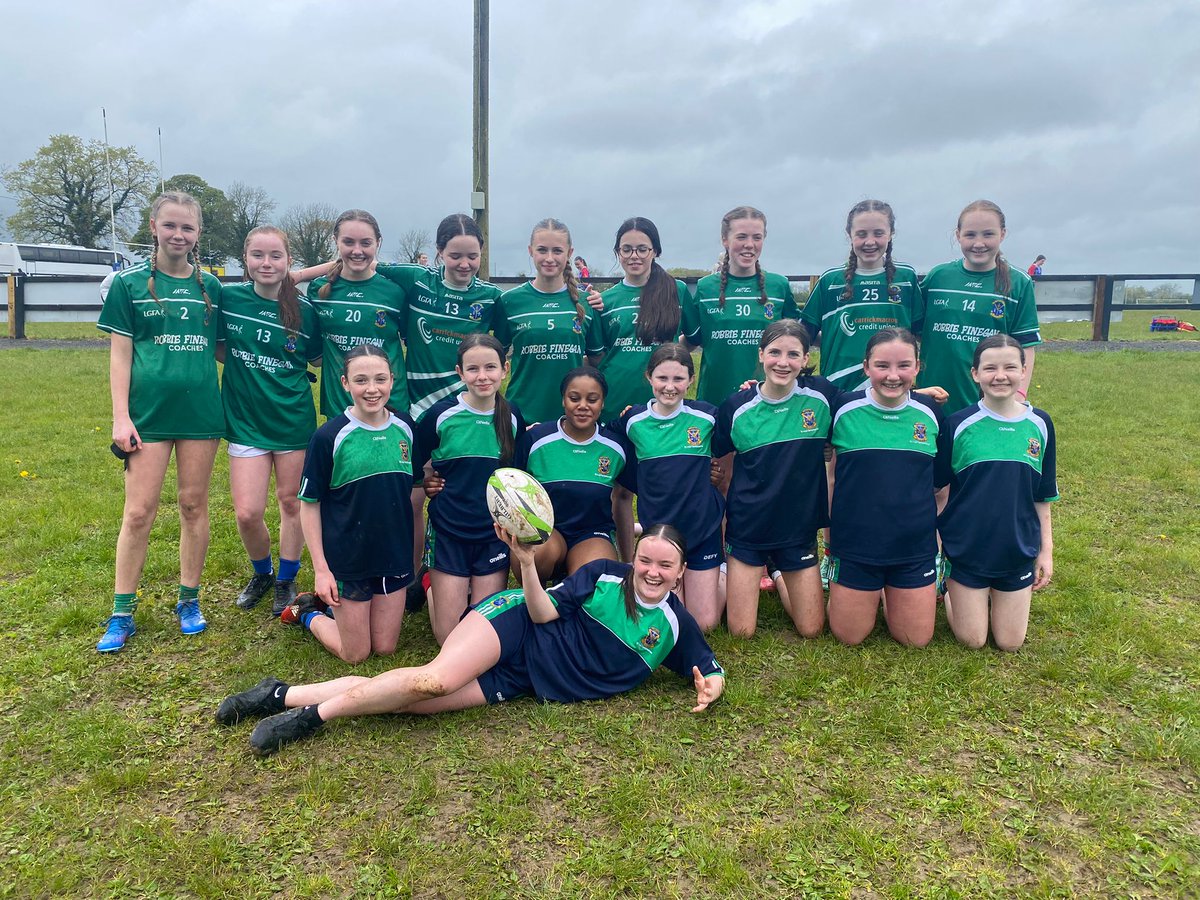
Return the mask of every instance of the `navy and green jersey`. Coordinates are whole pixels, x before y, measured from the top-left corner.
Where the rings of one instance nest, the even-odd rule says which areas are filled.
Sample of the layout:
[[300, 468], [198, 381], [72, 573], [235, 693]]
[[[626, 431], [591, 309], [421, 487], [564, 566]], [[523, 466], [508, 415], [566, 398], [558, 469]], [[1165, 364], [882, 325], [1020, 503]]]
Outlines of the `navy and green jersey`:
[[[599, 367], [606, 379], [608, 388], [602, 419], [606, 422], [618, 418], [627, 406], [648, 401], [652, 396], [645, 370], [650, 357], [658, 344], [645, 345], [638, 340], [637, 330], [642, 288], [622, 281], [603, 293], [604, 310], [599, 314], [600, 341], [604, 349], [604, 356]], [[680, 281], [675, 281], [681, 309], [689, 293], [686, 285]]]
[[519, 434], [514, 465], [530, 473], [545, 487], [554, 508], [556, 529], [565, 535], [593, 532], [611, 532], [615, 528], [612, 513], [612, 487], [625, 466], [625, 453], [616, 435], [607, 429], [597, 427], [595, 433], [585, 441], [576, 441], [564, 432], [561, 418], [555, 421], [541, 423]]
[[413, 552], [413, 518], [410, 498], [415, 467], [414, 425], [406, 413], [392, 414], [382, 426], [367, 425], [348, 410], [316, 429], [309, 443], [299, 492], [300, 501], [320, 504], [323, 550], [330, 569], [337, 580], [359, 580], [411, 572]]
[[468, 334], [490, 332], [493, 328], [494, 312], [502, 290], [492, 284], [475, 278], [466, 288], [457, 288], [444, 280], [444, 268], [407, 265], [379, 265], [376, 272], [400, 286], [406, 297], [405, 326], [407, 380], [411, 414], [418, 420], [435, 403], [463, 389], [464, 385], [456, 371], [458, 346]]
[[893, 565], [933, 558], [937, 551], [934, 475], [942, 415], [934, 402], [923, 395], [910, 394], [901, 406], [892, 408], [879, 405], [870, 389], [838, 395], [833, 406], [832, 443], [837, 454], [831, 513], [831, 554], [871, 565]]
[[996, 333], [1008, 333], [1025, 347], [1041, 344], [1033, 282], [1025, 273], [1010, 267], [1011, 288], [1007, 297], [995, 291], [995, 271], [975, 272], [966, 270], [963, 259], [933, 267], [921, 283], [924, 311], [921, 354], [923, 364], [918, 387], [941, 386], [951, 394], [943, 409], [948, 416], [979, 399], [979, 391], [969, 374], [977, 342]]
[[562, 412], [560, 382], [567, 372], [585, 363], [585, 356], [602, 352], [603, 348], [595, 324], [594, 312], [580, 295], [584, 316], [581, 321], [575, 304], [566, 288], [554, 293], [542, 292], [529, 282], [502, 294], [496, 316], [494, 334], [502, 343], [511, 347], [511, 376], [505, 395], [521, 409], [529, 422], [555, 421]]
[[1048, 414], [1026, 404], [1017, 418], [1007, 419], [976, 403], [948, 417], [941, 431], [936, 484], [950, 486], [948, 502], [937, 521], [945, 555], [953, 562], [960, 562], [971, 571], [986, 576], [1008, 575], [1037, 556], [1041, 548], [1041, 528], [1034, 504], [1058, 499], [1055, 431]]
[[215, 352], [221, 338], [220, 321], [221, 286], [217, 278], [206, 272], [201, 275], [211, 308], [206, 302], [194, 275], [184, 278], [171, 277], [160, 270], [154, 275], [156, 299], [149, 292], [150, 269], [147, 262], [124, 270], [116, 276], [106, 297], [97, 325], [100, 330], [132, 339], [132, 356], [128, 404], [130, 417], [143, 441], [151, 442], [180, 439], [213, 439], [225, 436], [225, 418], [220, 395]]
[[911, 266], [896, 263], [894, 275], [889, 286], [884, 269], [870, 272], [856, 271], [852, 278], [850, 299], [843, 298], [846, 286], [844, 267], [832, 268], [824, 272], [813, 289], [800, 317], [813, 339], [820, 335], [820, 373], [842, 391], [864, 390], [870, 383], [863, 370], [867, 343], [875, 332], [888, 327], [899, 327], [918, 333], [923, 310], [917, 274]]
[[[500, 449], [493, 424], [494, 412], [480, 412], [466, 403], [463, 394], [438, 401], [421, 419], [418, 428], [418, 444], [421, 451], [416, 468], [419, 472], [429, 460], [432, 467], [445, 481], [445, 487], [429, 501], [429, 518], [438, 531], [471, 543], [495, 539], [486, 499], [486, 481], [500, 464]], [[515, 404], [509, 404], [513, 440], [525, 430], [524, 418]]]
[[300, 323], [296, 330], [283, 327], [278, 301], [259, 296], [251, 282], [223, 287], [221, 314], [222, 333], [226, 344], [222, 391], [228, 441], [270, 451], [305, 449], [316, 426], [316, 415], [308, 372], [308, 362], [321, 357], [321, 344], [315, 311], [308, 299], [299, 299]]
[[731, 480], [726, 500], [727, 538], [741, 546], [756, 549], [771, 549], [811, 543], [816, 530], [828, 524], [828, 495], [823, 451], [832, 427], [832, 402], [840, 392], [825, 378], [801, 375], [789, 396], [777, 401], [763, 395], [759, 384], [730, 396], [719, 408], [712, 455], [719, 457], [736, 450]]
[[730, 275], [727, 281], [724, 307], [720, 304], [721, 274], [712, 274], [698, 281], [695, 297], [688, 297], [684, 303], [682, 333], [689, 344], [703, 347], [697, 393], [697, 398], [713, 404], [720, 404], [746, 380], [762, 377], [763, 373], [758, 361], [758, 345], [766, 325], [783, 318], [797, 318], [798, 310], [789, 283], [783, 275], [764, 273], [766, 303], [761, 302], [764, 289], [757, 276], [741, 278]]
[[[630, 565], [609, 560], [598, 560], [588, 563], [548, 591], [560, 617], [548, 623], [535, 623], [529, 631], [521, 651], [536, 696], [544, 701], [569, 702], [604, 698], [635, 689], [662, 665], [692, 683], [694, 666], [706, 677], [725, 674], [694, 619], [673, 592], [652, 605], [637, 598], [638, 618], [630, 619], [626, 612], [622, 583]], [[503, 615], [525, 615], [523, 591], [511, 590], [496, 594], [475, 609], [490, 620]]]
[[408, 411], [409, 407], [402, 339], [405, 310], [405, 294], [396, 284], [377, 273], [360, 282], [339, 278], [333, 283], [328, 299], [320, 299], [319, 291], [328, 282], [324, 276], [316, 279], [309, 285], [308, 298], [316, 311], [321, 330], [323, 359], [320, 392], [320, 413], [328, 418], [333, 418], [353, 403], [351, 397], [341, 384], [344, 357], [357, 345], [370, 344], [385, 350], [395, 379], [388, 406], [395, 410]]
[[720, 525], [724, 510], [724, 499], [710, 481], [712, 441], [716, 425], [717, 407], [697, 400], [684, 400], [670, 416], [662, 416], [654, 410], [653, 403], [636, 405], [612, 425], [626, 451], [628, 469], [622, 483], [638, 494], [638, 520], [645, 525], [667, 523], [679, 529], [690, 544], [695, 544], [711, 535]]

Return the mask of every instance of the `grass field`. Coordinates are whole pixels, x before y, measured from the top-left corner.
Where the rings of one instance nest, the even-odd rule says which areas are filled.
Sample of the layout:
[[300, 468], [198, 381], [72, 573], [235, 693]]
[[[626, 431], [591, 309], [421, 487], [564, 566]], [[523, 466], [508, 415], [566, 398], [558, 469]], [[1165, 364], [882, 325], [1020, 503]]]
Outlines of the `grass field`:
[[[1200, 877], [1200, 461], [1195, 448], [1200, 408], [1200, 368], [1193, 353], [1046, 354], [1039, 357], [1031, 399], [1051, 412], [1058, 428], [1061, 501], [1055, 508], [1056, 572], [1052, 587], [1036, 596], [1028, 643], [1020, 653], [969, 652], [956, 645], [942, 620], [929, 649], [903, 650], [879, 631], [858, 650], [796, 637], [775, 603], [766, 603], [756, 639], [738, 641], [719, 629], [711, 640], [730, 677], [727, 696], [705, 717], [690, 714], [690, 686], [663, 672], [630, 696], [567, 707], [521, 702], [436, 718], [392, 717], [341, 723], [265, 762], [250, 756], [247, 727], [221, 728], [211, 721], [219, 698], [270, 673], [298, 682], [347, 673], [307, 635], [231, 606], [246, 567], [230, 511], [224, 454], [213, 481], [212, 540], [202, 601], [211, 626], [203, 636], [182, 637], [172, 614], [179, 523], [168, 490], [153, 534], [137, 635], [120, 655], [100, 657], [93, 648], [110, 607], [113, 552], [121, 505], [121, 470], [111, 454], [104, 350], [0, 352], [0, 393], [6, 413], [0, 506], [0, 596], [5, 644], [0, 740], [0, 897], [380, 897], [1195, 896]], [[427, 659], [435, 649], [425, 614], [407, 622], [396, 660], [364, 663], [364, 674]]]

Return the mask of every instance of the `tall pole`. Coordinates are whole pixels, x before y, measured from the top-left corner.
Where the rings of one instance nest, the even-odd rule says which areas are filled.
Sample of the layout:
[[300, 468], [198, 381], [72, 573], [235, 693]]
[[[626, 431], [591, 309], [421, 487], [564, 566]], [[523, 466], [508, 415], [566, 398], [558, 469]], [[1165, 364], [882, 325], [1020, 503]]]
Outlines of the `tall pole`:
[[107, 174], [108, 178], [111, 239], [111, 248], [113, 252], [113, 264], [117, 265], [117, 243], [115, 226], [114, 191], [107, 128], [106, 110], [102, 107], [102, 113], [105, 149]]
[[472, 201], [473, 215], [483, 235], [484, 241], [481, 257], [480, 276], [485, 279], [489, 276], [489, 227], [487, 202], [488, 184], [488, 84], [489, 62], [489, 0], [474, 0], [474, 86], [473, 109], [473, 184]]
[[163, 164], [162, 136], [161, 127], [158, 127], [159, 160], [160, 164], [160, 193], [165, 193], [165, 176]]

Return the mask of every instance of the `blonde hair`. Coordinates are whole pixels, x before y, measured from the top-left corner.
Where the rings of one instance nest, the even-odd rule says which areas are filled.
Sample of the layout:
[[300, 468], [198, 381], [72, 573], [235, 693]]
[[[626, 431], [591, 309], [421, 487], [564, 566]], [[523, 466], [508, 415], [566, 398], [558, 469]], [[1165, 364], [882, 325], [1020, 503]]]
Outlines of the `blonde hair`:
[[[579, 299], [579, 292], [577, 279], [569, 259], [563, 266], [564, 281], [570, 297], [576, 308], [581, 327], [586, 317], [585, 311]], [[549, 217], [540, 221], [533, 227], [530, 237], [530, 244], [532, 245], [534, 237], [538, 231], [547, 231], [566, 235], [568, 250], [572, 247], [573, 243], [569, 229], [565, 224], [558, 220]]]
[[[167, 204], [172, 203], [190, 209], [197, 218], [198, 233], [203, 231], [203, 216], [201, 207], [197, 199], [183, 191], [168, 191], [159, 195], [151, 205], [150, 220], [157, 220], [161, 208]], [[212, 310], [212, 303], [205, 289], [202, 277], [199, 250], [199, 233], [196, 242], [192, 249], [188, 251], [187, 260], [193, 267], [193, 273], [206, 307], [205, 322], [207, 326]], [[158, 237], [152, 229], [152, 250], [150, 263], [151, 271], [146, 285], [150, 296], [161, 306], [161, 302], [156, 293], [155, 280], [157, 272]]]

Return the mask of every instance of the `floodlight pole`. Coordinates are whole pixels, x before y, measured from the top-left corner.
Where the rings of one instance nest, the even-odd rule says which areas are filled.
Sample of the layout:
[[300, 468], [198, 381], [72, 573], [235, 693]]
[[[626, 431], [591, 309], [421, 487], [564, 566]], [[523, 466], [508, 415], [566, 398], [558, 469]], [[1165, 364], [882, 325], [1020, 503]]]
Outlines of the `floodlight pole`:
[[489, 278], [488, 236], [489, 230], [487, 201], [488, 185], [488, 83], [489, 61], [489, 0], [474, 0], [474, 85], [473, 108], [473, 188], [471, 202], [474, 217], [484, 238], [481, 257], [480, 278]]

